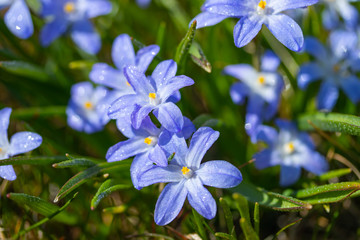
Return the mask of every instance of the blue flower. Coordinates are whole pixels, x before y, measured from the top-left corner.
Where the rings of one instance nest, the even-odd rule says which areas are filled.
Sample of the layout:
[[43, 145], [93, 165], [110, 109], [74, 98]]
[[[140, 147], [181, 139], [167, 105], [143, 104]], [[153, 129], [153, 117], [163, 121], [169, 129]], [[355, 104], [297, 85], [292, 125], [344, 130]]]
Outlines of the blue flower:
[[326, 6], [322, 14], [323, 24], [327, 29], [333, 29], [339, 26], [339, 15], [344, 19], [345, 23], [348, 28], [353, 29], [357, 26], [359, 16], [358, 11], [355, 7], [350, 4], [350, 2], [357, 2], [360, 0], [335, 0], [337, 1], [329, 0], [321, 0], [319, 1], [323, 2]]
[[262, 58], [261, 63], [261, 72], [259, 72], [251, 66], [247, 64], [230, 65], [224, 68], [224, 73], [239, 79], [241, 82], [234, 83], [230, 90], [230, 94], [234, 103], [239, 104], [244, 104], [245, 98], [248, 98], [245, 129], [253, 142], [256, 142], [256, 134], [257, 128], [264, 120], [267, 121], [273, 117], [277, 111], [283, 86], [283, 78], [276, 72], [280, 62], [279, 58], [271, 51], [267, 51]]
[[93, 133], [102, 130], [104, 126], [110, 120], [107, 115], [107, 111], [110, 105], [109, 99], [107, 96], [111, 93], [105, 87], [99, 86], [94, 89], [90, 82], [79, 82], [81, 83], [74, 84], [71, 89], [71, 98], [68, 105], [67, 109], [66, 109], [68, 125], [75, 130], [84, 132], [89, 133]]
[[[8, 140], [7, 130], [8, 130], [10, 116], [11, 112], [11, 108], [3, 108], [0, 112], [0, 160], [9, 158], [10, 157], [30, 151], [40, 146], [42, 142], [41, 136], [35, 133], [25, 131], [16, 133], [11, 137], [10, 142]], [[16, 180], [16, 175], [14, 170], [11, 165], [7, 165], [3, 166], [0, 166], [0, 177], [9, 180]]]
[[261, 130], [259, 130], [258, 139], [264, 141], [270, 147], [254, 155], [256, 168], [261, 169], [277, 165], [281, 165], [280, 180], [280, 186], [287, 186], [293, 184], [299, 179], [301, 172], [301, 166], [308, 171], [318, 175], [325, 173], [329, 167], [325, 157], [315, 151], [315, 146], [312, 140], [308, 134], [304, 132], [298, 132], [295, 125], [290, 122], [282, 120], [277, 120], [276, 122], [279, 129], [279, 133], [273, 128], [266, 126], [261, 126]]
[[176, 144], [176, 137], [188, 139], [195, 130], [195, 127], [189, 119], [184, 118], [184, 126], [181, 132], [177, 133], [178, 134], [168, 132], [165, 128], [157, 128], [148, 116], [143, 120], [139, 129], [134, 129], [127, 121], [122, 122], [121, 131], [128, 138], [128, 140], [120, 142], [109, 148], [109, 149], [106, 155], [107, 162], [119, 161], [127, 159], [130, 157], [135, 156], [130, 169], [132, 181], [135, 188], [140, 189], [138, 185], [138, 178], [142, 173], [152, 167], [154, 163], [160, 166], [164, 167], [168, 165], [168, 155], [164, 152], [163, 147], [170, 148], [165, 146]]
[[144, 73], [135, 66], [129, 66], [124, 69], [126, 79], [133, 88], [135, 93], [122, 96], [112, 103], [108, 113], [110, 118], [115, 119], [131, 116], [131, 120], [132, 126], [137, 130], [146, 116], [152, 111], [163, 127], [172, 132], [179, 132], [183, 127], [184, 123], [182, 114], [180, 110], [172, 101], [170, 97], [174, 95], [181, 88], [192, 85], [195, 82], [190, 78], [184, 75], [176, 76], [177, 66], [173, 60], [167, 60], [160, 63], [153, 72], [151, 76], [147, 78]]
[[225, 19], [231, 17], [240, 18], [234, 29], [234, 37], [235, 45], [240, 48], [248, 44], [258, 33], [261, 29], [264, 23], [267, 27], [277, 39], [289, 49], [295, 51], [300, 51], [303, 45], [304, 40], [301, 28], [299, 26], [295, 21], [286, 15], [280, 13], [286, 10], [306, 7], [315, 4], [319, 0], [238, 0], [207, 0], [202, 7], [203, 14], [202, 12], [192, 20], [197, 20], [197, 27], [199, 28], [216, 24]]
[[144, 8], [148, 6], [150, 4], [151, 0], [136, 0], [137, 3], [140, 7]]
[[317, 100], [317, 108], [323, 110], [332, 110], [339, 96], [339, 88], [341, 88], [354, 104], [360, 101], [360, 81], [353, 72], [355, 70], [359, 70], [359, 66], [354, 67], [359, 60], [352, 57], [352, 51], [358, 49], [353, 49], [354, 44], [357, 40], [355, 34], [339, 34], [338, 32], [334, 32], [334, 34], [330, 35], [330, 48], [325, 48], [317, 39], [310, 37], [305, 40], [305, 51], [314, 56], [315, 61], [304, 64], [300, 68], [298, 76], [298, 85], [301, 89], [305, 89], [309, 83], [320, 79], [323, 81], [321, 85]]
[[95, 17], [102, 15], [107, 14], [111, 11], [112, 7], [111, 3], [106, 0], [55, 0], [57, 1], [49, 0], [41, 0], [42, 4], [42, 11], [41, 16], [51, 19], [43, 28], [41, 32], [40, 39], [43, 46], [47, 46], [57, 38], [69, 29], [70, 34], [72, 39], [76, 44], [80, 48], [86, 52], [91, 54], [95, 54], [101, 49], [101, 40], [99, 35], [95, 32], [92, 24], [89, 19]]
[[155, 207], [155, 222], [159, 225], [165, 225], [171, 222], [179, 213], [187, 197], [190, 204], [195, 210], [207, 219], [211, 219], [215, 217], [216, 213], [216, 202], [204, 185], [220, 188], [231, 188], [237, 186], [242, 180], [242, 176], [239, 170], [231, 164], [223, 160], [210, 161], [200, 164], [204, 155], [219, 136], [219, 132], [207, 127], [202, 127], [195, 132], [191, 140], [189, 149], [187, 146], [184, 138], [179, 138], [177, 144], [172, 145], [172, 150], [175, 154], [173, 159], [166, 167], [154, 166], [142, 174], [139, 179], [139, 185], [143, 187], [156, 183], [168, 183], [161, 193]]
[[5, 13], [4, 20], [6, 25], [11, 32], [18, 37], [22, 39], [26, 39], [30, 37], [33, 33], [34, 30], [32, 21], [29, 9], [26, 4], [24, 0], [2, 0], [4, 1], [0, 1], [0, 9], [10, 6], [9, 10]]

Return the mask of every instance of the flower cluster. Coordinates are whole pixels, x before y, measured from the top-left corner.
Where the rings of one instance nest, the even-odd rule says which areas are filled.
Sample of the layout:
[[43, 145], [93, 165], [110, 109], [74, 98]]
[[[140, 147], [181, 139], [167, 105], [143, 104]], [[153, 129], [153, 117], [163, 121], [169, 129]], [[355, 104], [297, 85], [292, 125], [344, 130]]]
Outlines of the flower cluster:
[[[6, 159], [13, 156], [24, 153], [28, 152], [40, 146], [42, 142], [41, 136], [35, 133], [26, 131], [17, 133], [12, 136], [9, 143], [7, 131], [9, 124], [10, 116], [12, 109], [10, 108], [4, 108], [0, 110], [0, 160]], [[9, 180], [16, 180], [16, 175], [14, 170], [11, 165], [6, 165], [4, 166], [0, 166], [0, 177]]]

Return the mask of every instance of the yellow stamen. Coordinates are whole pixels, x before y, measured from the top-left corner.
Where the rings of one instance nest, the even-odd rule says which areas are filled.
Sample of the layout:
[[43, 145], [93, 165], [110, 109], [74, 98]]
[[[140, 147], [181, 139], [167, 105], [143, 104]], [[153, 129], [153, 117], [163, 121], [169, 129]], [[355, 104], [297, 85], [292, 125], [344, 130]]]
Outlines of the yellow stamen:
[[337, 64], [333, 66], [333, 71], [335, 72], [339, 72], [340, 70], [340, 66]]
[[266, 1], [265, 0], [261, 0], [258, 5], [260, 8], [265, 9], [266, 5]]
[[131, 86], [129, 82], [127, 81], [126, 80], [126, 85], [130, 87]]
[[64, 6], [64, 11], [67, 13], [71, 13], [75, 11], [75, 4], [72, 2], [67, 2]]
[[149, 93], [149, 98], [156, 99], [156, 93]]
[[152, 139], [148, 137], [144, 139], [144, 143], [148, 144], [149, 146], [152, 142]]
[[286, 151], [291, 154], [292, 153], [296, 150], [295, 149], [293, 142], [289, 142], [285, 147], [286, 147]]
[[0, 149], [0, 153], [3, 151], [1, 147]]
[[261, 75], [258, 79], [258, 81], [262, 86], [265, 82], [265, 78], [262, 76]]
[[89, 101], [88, 101], [84, 103], [84, 107], [89, 110], [93, 108], [93, 104]]
[[182, 174], [185, 175], [189, 172], [190, 172], [190, 169], [184, 166], [181, 171], [182, 171]]

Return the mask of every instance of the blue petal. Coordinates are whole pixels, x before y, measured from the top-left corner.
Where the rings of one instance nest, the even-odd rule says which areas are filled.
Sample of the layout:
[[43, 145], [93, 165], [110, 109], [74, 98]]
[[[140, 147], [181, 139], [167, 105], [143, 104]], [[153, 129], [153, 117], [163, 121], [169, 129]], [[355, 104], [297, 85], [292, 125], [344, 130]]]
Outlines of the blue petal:
[[166, 60], [159, 63], [154, 70], [151, 76], [154, 81], [155, 81], [157, 86], [161, 86], [163, 84], [167, 83], [169, 79], [175, 77], [177, 70], [177, 66], [176, 62], [170, 59], [171, 60]]
[[316, 59], [321, 60], [328, 58], [328, 54], [326, 49], [325, 48], [316, 38], [312, 37], [307, 37], [304, 42], [304, 50], [316, 58]]
[[90, 54], [95, 54], [100, 50], [101, 46], [101, 40], [99, 35], [94, 30], [91, 22], [90, 21], [86, 19], [87, 20], [83, 20], [75, 22], [72, 27], [71, 32], [71, 37], [77, 46], [86, 52]]
[[0, 166], [0, 177], [10, 181], [12, 181], [16, 179], [16, 175], [14, 170], [12, 166], [10, 165], [6, 165], [4, 166]]
[[89, 75], [90, 80], [91, 80], [95, 83], [106, 86], [106, 87], [113, 88], [119, 91], [123, 94], [127, 93], [128, 94], [134, 93], [132, 87], [127, 85], [127, 81], [125, 77], [122, 72], [123, 71], [117, 70], [108, 65], [104, 63], [97, 63], [95, 64], [94, 64], [91, 71]]
[[115, 39], [112, 47], [112, 51], [111, 53], [113, 61], [116, 67], [121, 71], [123, 71], [123, 68], [128, 65], [135, 65], [135, 52], [130, 38], [129, 35], [125, 34], [121, 34]]
[[164, 102], [174, 93], [180, 89], [184, 87], [193, 85], [194, 83], [194, 81], [190, 78], [184, 75], [180, 75], [182, 76], [176, 76], [168, 80], [169, 81], [165, 84], [158, 86], [158, 92], [160, 99], [161, 97], [162, 102]]
[[351, 31], [337, 30], [330, 33], [330, 41], [331, 49], [334, 55], [339, 59], [348, 57], [353, 51], [357, 47], [358, 37], [356, 33], [356, 32]]
[[19, 154], [28, 152], [40, 146], [42, 142], [42, 137], [39, 135], [35, 133], [29, 132], [19, 132], [14, 134], [11, 138], [10, 143], [9, 155], [13, 156]]
[[255, 160], [255, 167], [260, 170], [262, 170], [262, 169], [274, 166], [281, 164], [282, 160], [279, 154], [276, 150], [270, 149], [266, 149], [254, 155], [253, 157]]
[[91, 1], [86, 1], [86, 4], [84, 4], [86, 7], [86, 14], [88, 18], [93, 18], [98, 16], [105, 15], [111, 12], [112, 8], [112, 4], [110, 2], [102, 0], [89, 0]]
[[321, 86], [319, 92], [317, 99], [317, 106], [319, 110], [332, 110], [332, 109], [335, 105], [339, 95], [339, 91], [337, 86], [333, 83], [330, 81], [324, 81]]
[[337, 3], [338, 9], [338, 10], [343, 19], [344, 19], [347, 26], [352, 29], [356, 27], [358, 23], [358, 19], [359, 15], [358, 14], [358, 10], [348, 2], [346, 1], [340, 1]]
[[341, 81], [341, 86], [344, 91], [348, 97], [352, 102], [356, 104], [357, 103], [360, 101], [360, 81], [357, 77], [353, 75], [346, 78]]
[[155, 91], [149, 80], [145, 75], [144, 73], [140, 71], [137, 67], [133, 66], [128, 66], [124, 68], [124, 72], [125, 76], [137, 94], [147, 97], [149, 93], [155, 93]]
[[75, 104], [71, 101], [69, 104], [69, 105], [66, 110], [67, 119], [67, 123], [71, 128], [81, 132], [84, 131], [84, 127], [86, 123], [84, 119], [78, 114], [76, 110], [77, 110], [76, 104]]
[[239, 82], [233, 84], [230, 89], [230, 95], [232, 99], [235, 104], [240, 104], [241, 106], [244, 102], [249, 93], [250, 90], [249, 89], [245, 84]]
[[157, 183], [178, 182], [182, 181], [184, 178], [181, 171], [181, 166], [176, 165], [172, 164], [170, 164], [166, 167], [154, 166], [145, 172], [143, 172], [139, 178], [139, 186], [144, 187]]
[[15, 0], [15, 1], [5, 15], [4, 18], [5, 23], [11, 32], [15, 35], [20, 38], [25, 39], [29, 38], [33, 33], [34, 30], [30, 12], [24, 0]]
[[269, 1], [269, 8], [271, 8], [274, 10], [273, 14], [276, 14], [283, 11], [288, 10], [300, 8], [302, 8], [318, 3], [319, 0], [303, 0], [299, 1], [293, 0], [271, 0], [273, 1]]
[[259, 127], [257, 133], [257, 140], [259, 141], [263, 141], [271, 147], [276, 143], [278, 136], [278, 135], [277, 131], [273, 128], [268, 126], [262, 125], [260, 126]]
[[152, 162], [150, 161], [148, 157], [148, 153], [143, 153], [135, 156], [135, 158], [134, 158], [130, 168], [130, 173], [133, 184], [136, 189], [140, 190], [141, 188], [139, 185], [139, 179], [142, 174], [154, 166]]
[[286, 15], [280, 14], [276, 14], [278, 15], [272, 15], [268, 17], [268, 22], [266, 23], [265, 24], [275, 37], [283, 44], [288, 48], [293, 51], [297, 51], [296, 52], [300, 51], [303, 46], [304, 42], [303, 34], [301, 29], [297, 23], [292, 19]]
[[131, 122], [131, 117], [125, 116], [127, 117], [119, 118], [116, 121], [116, 125], [118, 129], [125, 137], [130, 138], [134, 137], [135, 136], [133, 130], [133, 128]]
[[140, 7], [145, 8], [150, 4], [151, 0], [136, 0], [137, 3]]
[[4, 8], [8, 6], [12, 3], [13, 0], [0, 0], [0, 9]]
[[246, 45], [258, 34], [261, 29], [264, 22], [265, 21], [256, 14], [254, 14], [254, 15], [242, 17], [237, 23], [234, 28], [234, 39], [235, 45], [239, 48], [240, 48]]
[[292, 122], [287, 120], [281, 119], [276, 119], [275, 122], [276, 126], [280, 129], [283, 129], [287, 131], [297, 131], [297, 129], [296, 125]]
[[150, 64], [154, 58], [158, 53], [160, 51], [160, 47], [156, 45], [150, 45], [139, 50], [136, 55], [136, 60], [135, 58], [136, 65], [140, 71], [145, 72]]
[[131, 115], [131, 121], [132, 125], [135, 129], [139, 129], [143, 121], [149, 114], [154, 108], [154, 106], [149, 104], [143, 106], [137, 105], [135, 105], [135, 108]]
[[171, 132], [179, 132], [182, 130], [184, 123], [183, 117], [181, 111], [175, 104], [171, 102], [167, 102], [158, 106], [153, 112], [156, 118], [157, 118], [164, 128]]
[[228, 162], [220, 160], [215, 161], [211, 161], [204, 163], [200, 165], [200, 169], [195, 172], [200, 177], [201, 181], [205, 185], [210, 186], [218, 188], [231, 188], [237, 186], [242, 180], [242, 176], [240, 171], [234, 166]]
[[184, 137], [180, 136], [177, 134], [172, 133], [166, 130], [164, 130], [159, 136], [158, 143], [164, 151], [166, 155], [167, 158], [174, 154], [174, 158], [171, 161], [172, 164], [176, 164], [180, 166], [186, 166], [185, 159], [186, 155], [188, 151], [188, 148]]
[[298, 74], [297, 79], [298, 85], [300, 89], [305, 89], [308, 85], [309, 84], [314, 81], [322, 78], [325, 74], [323, 70], [317, 63], [311, 62], [312, 63], [307, 63], [301, 66]]
[[257, 129], [263, 121], [263, 116], [262, 118], [265, 102], [263, 99], [256, 95], [251, 95], [248, 101], [246, 117], [245, 122], [245, 129], [248, 135], [250, 136], [253, 143], [256, 142], [256, 137]]
[[43, 46], [47, 46], [51, 44], [51, 43], [65, 32], [68, 26], [68, 21], [62, 18], [55, 18], [54, 20], [47, 24], [43, 27], [40, 33], [40, 41]]
[[161, 193], [157, 201], [155, 208], [155, 212], [154, 217], [156, 224], [162, 226], [167, 224], [174, 220], [179, 213], [185, 201], [186, 197], [188, 193], [187, 189], [184, 185], [185, 181], [182, 181], [178, 183], [171, 183], [167, 184]]
[[301, 168], [299, 167], [295, 167], [282, 165], [281, 167], [280, 174], [280, 185], [283, 186], [288, 186], [293, 184], [300, 178], [301, 172]]
[[241, 17], [246, 16], [251, 12], [254, 10], [247, 4], [240, 1], [228, 0], [224, 0], [220, 1], [206, 1], [202, 7], [202, 11], [220, 15], [223, 15], [229, 17], [236, 17], [240, 18]]
[[203, 158], [205, 154], [208, 150], [218, 138], [219, 136], [219, 132], [214, 130], [209, 127], [200, 127], [194, 134], [191, 140], [189, 150], [186, 156], [185, 161], [188, 167], [198, 169]]
[[197, 21], [196, 29], [197, 27], [197, 29], [201, 28], [215, 25], [220, 22], [229, 17], [230, 16], [216, 14], [208, 12], [203, 12], [199, 14], [194, 18], [192, 19], [189, 25], [190, 25], [194, 22], [192, 21]]
[[8, 137], [7, 132], [9, 124], [9, 121], [12, 109], [10, 108], [4, 108], [0, 110], [0, 145], [7, 145], [8, 143]]
[[124, 141], [122, 141], [110, 147], [107, 152], [106, 156], [107, 162], [120, 161], [136, 155], [139, 154], [143, 153], [149, 150], [150, 146], [144, 142], [145, 138], [139, 137], [135, 137]]
[[340, 23], [339, 17], [334, 8], [333, 6], [332, 8], [330, 4], [329, 7], [324, 9], [324, 10], [322, 13], [322, 18], [324, 27], [329, 30], [332, 29], [336, 28]]
[[317, 175], [319, 175], [323, 174], [328, 171], [329, 167], [329, 165], [327, 161], [324, 156], [323, 156], [317, 152], [313, 151], [312, 151], [308, 153], [307, 157], [303, 159], [303, 162], [302, 167], [308, 171], [313, 173]]
[[162, 167], [166, 167], [168, 164], [167, 158], [164, 152], [159, 145], [157, 145], [152, 149], [150, 150], [149, 155], [149, 159], [158, 166]]
[[194, 125], [191, 120], [186, 117], [184, 117], [184, 123], [183, 128], [181, 132], [184, 138], [186, 139], [190, 138], [192, 134], [196, 131], [196, 129]]
[[94, 89], [92, 84], [89, 82], [81, 82], [73, 85], [71, 89], [71, 99], [77, 104], [82, 104], [84, 101], [84, 99], [90, 99], [92, 94], [93, 94]]
[[280, 60], [278, 56], [273, 52], [269, 50], [267, 50], [264, 54], [261, 59], [261, 71], [270, 72], [275, 72], [279, 66], [280, 64]]
[[134, 110], [135, 105], [134, 105], [138, 100], [138, 96], [135, 94], [130, 94], [121, 97], [114, 101], [111, 105], [108, 112], [108, 116], [112, 119], [127, 117], [130, 119], [131, 114]]
[[200, 179], [196, 177], [193, 177], [186, 181], [185, 185], [188, 191], [188, 200], [191, 206], [201, 215], [207, 219], [211, 219], [215, 217], [217, 209], [216, 203], [214, 199], [208, 190], [205, 187], [204, 188]]

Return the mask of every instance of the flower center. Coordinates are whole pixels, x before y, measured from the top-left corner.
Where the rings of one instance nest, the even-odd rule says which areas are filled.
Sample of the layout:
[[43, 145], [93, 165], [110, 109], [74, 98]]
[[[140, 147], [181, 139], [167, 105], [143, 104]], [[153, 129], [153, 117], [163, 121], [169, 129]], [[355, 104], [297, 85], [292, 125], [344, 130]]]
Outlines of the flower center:
[[258, 5], [258, 7], [263, 8], [261, 9], [265, 9], [266, 5], [266, 1], [265, 0], [261, 0]]
[[149, 98], [155, 100], [156, 98], [156, 93], [149, 93]]
[[185, 166], [183, 166], [182, 170], [181, 170], [183, 175], [185, 175], [190, 172], [190, 169]]
[[341, 68], [339, 64], [335, 64], [333, 67], [333, 71], [336, 73], [338, 73], [339, 72]]
[[131, 87], [131, 84], [127, 81], [126, 80], [126, 85], [130, 87]]
[[89, 110], [93, 109], [93, 105], [90, 101], [86, 101], [84, 104], [85, 109]]
[[260, 85], [264, 85], [265, 83], [265, 78], [262, 76], [260, 76], [257, 80]]
[[290, 142], [288, 143], [284, 146], [284, 150], [286, 154], [291, 154], [295, 151], [295, 147], [293, 143], [294, 142]]
[[185, 166], [183, 166], [181, 170], [182, 173], [185, 178], [188, 179], [192, 177], [193, 175], [193, 171], [187, 167]]
[[2, 147], [1, 149], [0, 147], [0, 153], [4, 152], [3, 151]]
[[67, 2], [64, 6], [64, 12], [67, 13], [73, 13], [75, 10], [75, 4], [72, 2]]
[[144, 139], [144, 143], [148, 144], [149, 146], [151, 144], [153, 140], [149, 137], [148, 137]]

